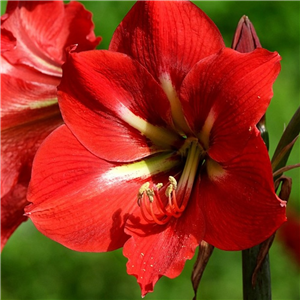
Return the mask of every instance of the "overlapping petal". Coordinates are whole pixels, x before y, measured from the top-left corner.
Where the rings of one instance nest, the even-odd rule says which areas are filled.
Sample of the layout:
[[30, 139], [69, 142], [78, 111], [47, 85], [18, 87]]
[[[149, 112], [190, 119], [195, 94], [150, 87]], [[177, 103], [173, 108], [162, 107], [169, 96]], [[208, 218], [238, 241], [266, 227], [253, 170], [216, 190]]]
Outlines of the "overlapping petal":
[[166, 276], [170, 278], [174, 278], [182, 272], [184, 265], [187, 259], [191, 259], [194, 255], [195, 250], [204, 236], [205, 228], [204, 218], [198, 199], [193, 199], [196, 201], [190, 201], [189, 205], [183, 215], [178, 219], [173, 218], [168, 224], [163, 226], [155, 224], [143, 224], [143, 218], [135, 216], [128, 219], [126, 223], [125, 232], [132, 237], [125, 243], [123, 250], [123, 254], [128, 258], [127, 267], [128, 274], [134, 275], [137, 279], [142, 291], [142, 296], [145, 296], [148, 292], [152, 292], [155, 284], [161, 276]]
[[56, 76], [61, 76], [61, 71], [60, 67], [65, 59], [65, 53], [64, 49], [71, 44], [78, 43], [78, 51], [92, 49], [100, 42], [100, 38], [96, 38], [93, 32], [93, 24], [91, 21], [91, 13], [85, 10], [82, 4], [75, 2], [64, 4], [63, 1], [9, 1], [6, 13], [1, 19], [2, 20], [1, 29], [5, 29], [12, 32], [17, 41], [17, 45], [14, 51], [6, 52], [2, 55], [12, 64], [24, 64], [35, 68], [44, 73]]
[[272, 235], [277, 228], [286, 220], [285, 211], [285, 202], [280, 200], [276, 195], [274, 190], [271, 166], [266, 148], [259, 134], [255, 131], [251, 137], [242, 153], [233, 159], [220, 165], [215, 162], [208, 160], [206, 165], [207, 171], [201, 174], [201, 181], [193, 196], [197, 198], [200, 203], [205, 217], [206, 229], [204, 240], [218, 248], [225, 250], [239, 250], [249, 248], [263, 241]]
[[[126, 201], [128, 194], [124, 192], [122, 198], [113, 198], [115, 189], [121, 191], [114, 186], [108, 189], [109, 183], [100, 181], [101, 172], [110, 168], [110, 164], [93, 155], [82, 146], [67, 128], [64, 126], [52, 133], [37, 153], [33, 170], [33, 174], [29, 188], [28, 200], [34, 203], [25, 209], [28, 216], [42, 233], [54, 240], [72, 249], [80, 251], [102, 251], [111, 250], [121, 247], [127, 238], [122, 229], [125, 215], [131, 211], [135, 205], [134, 201]], [[115, 214], [110, 214], [113, 206]], [[119, 200], [123, 205], [118, 205]]]
[[16, 78], [2, 73], [1, 78], [1, 90], [2, 94], [1, 103], [1, 131], [15, 126], [19, 126], [42, 119], [46, 120], [54, 115], [58, 115], [60, 114], [57, 101], [57, 90], [55, 85], [49, 84], [38, 83], [24, 80], [20, 78]]
[[28, 217], [24, 217], [24, 208], [28, 203], [26, 199], [27, 188], [30, 178], [32, 162], [36, 151], [41, 143], [47, 135], [63, 122], [60, 113], [58, 106], [56, 89], [54, 85], [25, 81], [20, 78], [16, 78], [5, 74], [1, 74], [1, 175], [1, 250], [10, 236], [21, 222], [25, 221]]
[[133, 60], [125, 54], [106, 51], [90, 51], [78, 53], [70, 53], [70, 57], [63, 68], [65, 74], [59, 87], [59, 102], [64, 120], [75, 135], [91, 152], [105, 159], [116, 161], [129, 161], [142, 158], [158, 151], [169, 150], [181, 141], [180, 137], [169, 129], [172, 123], [170, 105], [165, 94], [162, 89], [149, 73], [138, 62]]
[[21, 181], [20, 185], [19, 183], [15, 184], [14, 189], [11, 189], [8, 194], [1, 198], [1, 251], [10, 237], [20, 224], [28, 219], [24, 214], [24, 207], [29, 204], [26, 199], [27, 185], [24, 185]]
[[24, 175], [24, 169], [26, 171], [28, 183], [30, 176], [30, 169], [34, 154], [45, 137], [53, 130], [62, 123], [58, 108], [56, 108], [56, 114], [49, 116], [49, 122], [43, 122], [43, 120], [38, 119], [33, 122], [10, 128], [1, 131], [1, 161], [1, 196], [4, 196], [13, 186], [18, 180], [19, 176]]
[[225, 46], [221, 35], [215, 24], [194, 4], [189, 1], [138, 1], [122, 21], [114, 34], [108, 50], [122, 52], [127, 54], [140, 62], [154, 77], [158, 82], [163, 77], [168, 77], [171, 81], [173, 86], [178, 89], [184, 77], [196, 62], [205, 57], [216, 52]]
[[176, 170], [180, 164], [180, 157], [173, 157], [173, 153], [159, 155], [148, 160], [126, 165], [115, 163], [110, 163], [94, 155], [81, 145], [67, 127], [63, 125], [48, 137], [38, 151], [35, 158], [32, 177], [27, 198], [32, 204], [26, 208], [27, 214], [42, 233], [54, 240], [72, 249], [80, 251], [95, 251], [99, 252], [113, 250], [122, 246], [128, 237], [124, 232], [124, 222], [134, 211], [141, 210], [137, 204], [137, 193], [142, 184], [153, 176], [154, 180], [159, 180], [166, 170]]
[[15, 38], [11, 32], [5, 29], [1, 29], [1, 53], [6, 51], [11, 50], [16, 46], [16, 40]]
[[243, 54], [227, 48], [217, 54], [203, 60], [198, 63], [186, 77], [181, 88], [180, 95], [186, 120], [194, 132], [196, 136], [198, 136], [211, 157], [215, 160], [220, 161], [227, 161], [240, 153], [248, 139], [249, 131], [254, 130], [255, 126], [266, 111], [273, 94], [272, 86], [280, 70], [280, 57], [276, 52], [272, 53], [264, 49], [258, 49], [251, 53], [247, 54]]
[[41, 119], [37, 119], [31, 122], [5, 129], [1, 131], [1, 249], [4, 245], [9, 237], [21, 222], [27, 219], [23, 216], [24, 212], [24, 207], [28, 203], [26, 199], [27, 188], [30, 178], [33, 158], [39, 146], [46, 136], [62, 123], [62, 121], [57, 105], [55, 110], [52, 109], [52, 114], [48, 116], [48, 123]]

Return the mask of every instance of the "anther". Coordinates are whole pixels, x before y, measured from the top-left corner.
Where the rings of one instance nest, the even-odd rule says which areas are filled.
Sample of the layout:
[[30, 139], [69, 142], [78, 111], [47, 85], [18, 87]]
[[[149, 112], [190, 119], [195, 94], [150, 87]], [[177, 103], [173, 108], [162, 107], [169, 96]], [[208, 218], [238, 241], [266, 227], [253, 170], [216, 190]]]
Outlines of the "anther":
[[153, 203], [154, 199], [154, 191], [148, 188], [146, 191], [146, 193], [148, 197], [150, 202]]
[[140, 188], [138, 192], [138, 200], [137, 202], [140, 207], [141, 204], [141, 200], [144, 194], [144, 192], [146, 192], [149, 188], [150, 184], [151, 183], [147, 182], [143, 184]]
[[172, 184], [168, 185], [165, 191], [166, 198], [167, 196], [169, 198], [170, 197], [172, 192], [174, 189], [172, 185], [170, 185]]
[[176, 179], [172, 176], [169, 176], [169, 181], [171, 185], [172, 185], [174, 190], [178, 189], [177, 188], [177, 183]]
[[159, 183], [155, 185], [155, 188], [158, 190], [162, 188], [163, 184], [161, 183]]
[[140, 188], [138, 192], [138, 197], [141, 197], [146, 190], [149, 189], [150, 184], [151, 183], [147, 182], [143, 184]]

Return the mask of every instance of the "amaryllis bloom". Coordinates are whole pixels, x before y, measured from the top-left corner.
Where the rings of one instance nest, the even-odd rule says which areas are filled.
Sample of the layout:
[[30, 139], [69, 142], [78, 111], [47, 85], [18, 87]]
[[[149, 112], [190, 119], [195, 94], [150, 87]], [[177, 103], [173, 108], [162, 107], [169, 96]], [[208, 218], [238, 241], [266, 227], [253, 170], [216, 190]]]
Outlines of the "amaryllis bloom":
[[6, 12], [1, 18], [1, 248], [5, 245], [6, 241], [21, 222], [27, 219], [24, 215], [24, 208], [27, 203], [26, 199], [27, 187], [29, 182], [33, 157], [39, 145], [48, 134], [63, 123], [57, 101], [57, 87], [62, 75], [61, 67], [66, 58], [65, 48], [74, 43], [78, 44], [77, 51], [94, 49], [101, 39], [96, 38], [93, 31], [94, 26], [91, 20], [91, 13], [85, 10], [82, 4], [75, 2], [65, 4], [61, 1], [8, 1]]
[[123, 247], [123, 253], [128, 258], [127, 272], [135, 276], [144, 295], [153, 290], [155, 284], [161, 276], [175, 277], [179, 275], [187, 259], [191, 259], [197, 246], [203, 240], [221, 249], [240, 250], [256, 245], [271, 235], [285, 220], [285, 202], [280, 200], [274, 192], [271, 166], [266, 148], [255, 125], [265, 112], [272, 95], [272, 85], [280, 70], [280, 55], [261, 49], [245, 54], [226, 48], [217, 27], [197, 6], [187, 1], [142, 1], [136, 3], [115, 31], [108, 51], [71, 52], [63, 69], [63, 77], [59, 89], [59, 103], [65, 123], [48, 137], [38, 151], [34, 161], [33, 172], [27, 199], [33, 203], [26, 208], [27, 214], [42, 233], [65, 246], [78, 251], [104, 252]]

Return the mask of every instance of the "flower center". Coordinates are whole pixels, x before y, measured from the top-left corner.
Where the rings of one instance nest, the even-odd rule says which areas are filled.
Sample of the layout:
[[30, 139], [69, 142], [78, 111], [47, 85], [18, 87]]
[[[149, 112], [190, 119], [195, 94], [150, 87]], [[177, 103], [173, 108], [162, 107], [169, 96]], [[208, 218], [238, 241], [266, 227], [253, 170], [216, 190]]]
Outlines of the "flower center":
[[144, 183], [139, 190], [138, 195], [138, 204], [141, 209], [141, 213], [146, 222], [162, 225], [166, 224], [172, 217], [178, 218], [181, 216], [188, 204], [192, 190], [194, 181], [199, 167], [202, 163], [205, 157], [206, 152], [203, 149], [196, 138], [188, 138], [183, 146], [179, 151], [181, 155], [187, 157], [183, 171], [178, 183], [174, 176], [169, 176], [169, 184], [164, 188], [162, 183], [154, 184], [151, 188], [149, 182]]

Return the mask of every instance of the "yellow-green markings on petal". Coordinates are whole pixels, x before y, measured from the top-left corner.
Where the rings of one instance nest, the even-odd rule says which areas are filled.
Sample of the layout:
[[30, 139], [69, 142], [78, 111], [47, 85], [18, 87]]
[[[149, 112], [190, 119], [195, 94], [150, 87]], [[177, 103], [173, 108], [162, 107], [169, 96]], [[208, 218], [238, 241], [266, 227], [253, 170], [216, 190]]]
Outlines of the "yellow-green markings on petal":
[[57, 104], [58, 101], [57, 98], [53, 98], [55, 99], [51, 99], [43, 101], [35, 101], [28, 104], [28, 107], [33, 110], [36, 109], [38, 109], [51, 106], [55, 104]]
[[207, 159], [206, 162], [207, 173], [210, 179], [214, 181], [217, 181], [222, 179], [226, 174], [226, 172], [220, 164], [215, 161], [211, 159]]
[[188, 126], [184, 116], [181, 104], [176, 91], [174, 87], [170, 78], [169, 74], [165, 73], [159, 78], [162, 88], [166, 94], [168, 99], [170, 103], [172, 116], [174, 124], [176, 128], [179, 132], [181, 135], [185, 135], [190, 132], [189, 126]]
[[115, 184], [116, 182], [133, 180], [139, 178], [145, 179], [149, 177], [162, 172], [166, 172], [172, 169], [178, 165], [182, 162], [179, 156], [175, 157], [174, 152], [170, 152], [166, 153], [163, 153], [146, 158], [140, 161], [122, 165], [111, 169], [107, 172], [104, 175], [101, 179], [111, 184]]
[[[49, 63], [40, 57], [36, 55], [34, 55], [35, 59], [45, 67], [41, 68], [38, 68], [42, 73], [54, 76], [61, 77], [62, 75], [62, 70], [61, 66], [55, 66], [54, 63]], [[48, 68], [54, 72], [51, 72], [47, 71], [47, 67]], [[31, 54], [33, 55], [33, 53], [31, 50]]]
[[175, 145], [179, 138], [179, 136], [174, 132], [166, 128], [153, 125], [140, 117], [131, 112], [127, 107], [120, 103], [119, 110], [119, 114], [120, 118], [134, 128], [141, 132], [141, 134], [145, 136], [151, 140], [155, 145], [160, 146], [166, 149], [171, 149], [172, 145]]
[[213, 109], [211, 109], [208, 115], [200, 132], [198, 135], [199, 139], [202, 143], [206, 150], [208, 150], [209, 146], [209, 139], [210, 133], [214, 123], [215, 119], [215, 115]]

